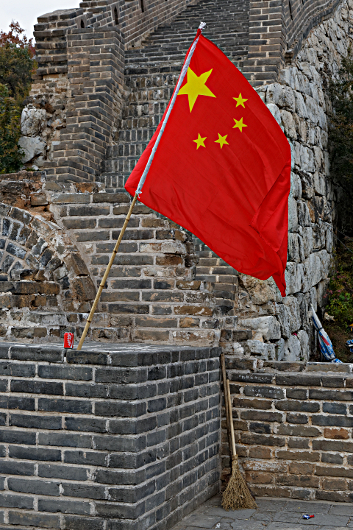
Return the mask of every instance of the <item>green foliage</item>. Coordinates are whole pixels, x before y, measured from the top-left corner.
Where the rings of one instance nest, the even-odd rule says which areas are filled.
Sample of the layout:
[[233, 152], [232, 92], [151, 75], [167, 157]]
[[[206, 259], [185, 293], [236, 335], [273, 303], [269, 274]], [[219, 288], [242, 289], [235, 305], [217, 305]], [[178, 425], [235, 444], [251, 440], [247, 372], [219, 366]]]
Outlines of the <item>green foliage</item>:
[[335, 317], [336, 325], [344, 331], [349, 332], [349, 325], [353, 323], [353, 240], [345, 238], [345, 243], [337, 247], [336, 262], [336, 270], [330, 280], [328, 292], [329, 301], [325, 311]]
[[23, 35], [24, 31], [15, 21], [10, 24], [10, 30], [6, 33], [0, 30], [0, 173], [6, 173], [18, 171], [21, 167], [22, 152], [18, 145], [18, 141], [20, 137], [21, 110], [22, 110], [24, 98], [28, 95], [31, 86], [32, 74], [36, 65], [33, 58], [34, 50], [31, 39], [29, 40]]
[[332, 168], [333, 175], [342, 183], [351, 183], [353, 180], [353, 58], [350, 53], [342, 62], [338, 80], [332, 81], [330, 86], [330, 90], [334, 112], [331, 119], [330, 140]]
[[329, 93], [331, 97], [333, 111], [330, 122], [329, 135], [329, 143], [331, 162], [330, 176], [337, 192], [338, 201], [337, 208], [337, 225], [345, 234], [353, 234], [353, 56], [350, 48], [347, 57], [342, 60], [342, 66], [336, 79], [330, 82]]
[[0, 83], [8, 87], [10, 97], [15, 98], [20, 103], [28, 93], [30, 89], [33, 66], [33, 60], [32, 60], [28, 49], [18, 47], [14, 44], [8, 43], [0, 47]]
[[20, 122], [21, 114], [21, 108], [14, 98], [10, 98], [8, 88], [0, 83], [0, 173], [5, 173], [16, 172], [21, 168], [22, 162], [22, 150], [18, 147], [18, 143], [21, 132]]

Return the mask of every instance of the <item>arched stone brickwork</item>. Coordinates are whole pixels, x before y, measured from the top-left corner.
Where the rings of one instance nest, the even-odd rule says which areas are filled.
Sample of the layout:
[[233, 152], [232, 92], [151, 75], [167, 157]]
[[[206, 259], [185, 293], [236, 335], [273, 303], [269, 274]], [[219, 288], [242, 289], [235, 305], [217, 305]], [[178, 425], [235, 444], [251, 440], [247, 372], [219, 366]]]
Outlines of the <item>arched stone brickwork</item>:
[[77, 249], [56, 223], [51, 222], [22, 209], [0, 202], [0, 221], [1, 227], [0, 250], [0, 309], [1, 313], [0, 336], [30, 339], [44, 337], [48, 334], [60, 336], [60, 326], [68, 324], [63, 313], [78, 312], [85, 312], [89, 310], [89, 302], [95, 297], [95, 288], [86, 266]]

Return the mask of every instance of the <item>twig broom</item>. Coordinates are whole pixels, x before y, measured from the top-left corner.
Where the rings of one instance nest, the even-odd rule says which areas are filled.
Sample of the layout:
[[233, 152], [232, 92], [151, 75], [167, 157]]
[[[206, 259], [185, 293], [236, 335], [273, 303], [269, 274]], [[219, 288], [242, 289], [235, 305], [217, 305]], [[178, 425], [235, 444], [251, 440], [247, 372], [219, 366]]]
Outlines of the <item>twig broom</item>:
[[231, 400], [229, 381], [226, 376], [224, 356], [222, 353], [221, 357], [224, 391], [225, 405], [227, 421], [227, 425], [230, 432], [232, 464], [232, 474], [222, 498], [222, 507], [226, 510], [249, 509], [255, 509], [257, 506], [240, 471], [239, 466], [238, 457], [236, 453], [234, 430]]

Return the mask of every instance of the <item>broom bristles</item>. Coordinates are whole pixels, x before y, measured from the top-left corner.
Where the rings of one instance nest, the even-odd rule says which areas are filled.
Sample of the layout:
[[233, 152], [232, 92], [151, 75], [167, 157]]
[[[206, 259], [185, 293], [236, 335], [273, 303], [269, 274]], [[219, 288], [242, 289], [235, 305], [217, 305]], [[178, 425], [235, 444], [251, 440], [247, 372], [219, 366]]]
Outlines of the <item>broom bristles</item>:
[[232, 456], [232, 474], [222, 498], [222, 506], [225, 510], [250, 509], [256, 509], [257, 506], [251, 494], [243, 477], [240, 472], [237, 456]]

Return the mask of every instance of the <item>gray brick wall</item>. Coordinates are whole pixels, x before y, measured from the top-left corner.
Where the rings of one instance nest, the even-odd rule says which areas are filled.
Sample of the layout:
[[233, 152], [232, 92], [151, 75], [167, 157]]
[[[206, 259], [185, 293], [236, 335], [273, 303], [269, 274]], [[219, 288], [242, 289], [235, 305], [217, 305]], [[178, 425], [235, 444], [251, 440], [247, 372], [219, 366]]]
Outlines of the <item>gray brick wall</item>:
[[[237, 450], [249, 484], [254, 494], [259, 496], [280, 497], [308, 500], [322, 500], [344, 502], [353, 502], [353, 442], [352, 437], [353, 415], [353, 389], [352, 364], [332, 365], [325, 363], [307, 363], [269, 362], [238, 360], [228, 356], [227, 368], [231, 391]], [[227, 479], [230, 472], [230, 459], [224, 419], [222, 437], [222, 458], [223, 478]]]
[[76, 530], [86, 529], [117, 530], [160, 530], [169, 528], [183, 516], [219, 489], [219, 461], [220, 425], [219, 349], [158, 347], [130, 345], [113, 346], [86, 351], [64, 350], [57, 346], [38, 347], [0, 343], [0, 523], [9, 527], [13, 526]]
[[331, 16], [342, 0], [312, 0], [308, 1], [300, 0], [250, 0], [249, 47], [247, 60], [244, 64], [244, 73], [249, 79], [253, 86], [259, 86], [274, 82], [278, 79], [278, 75], [281, 68], [295, 57], [301, 48], [303, 42], [307, 37], [312, 29]]

